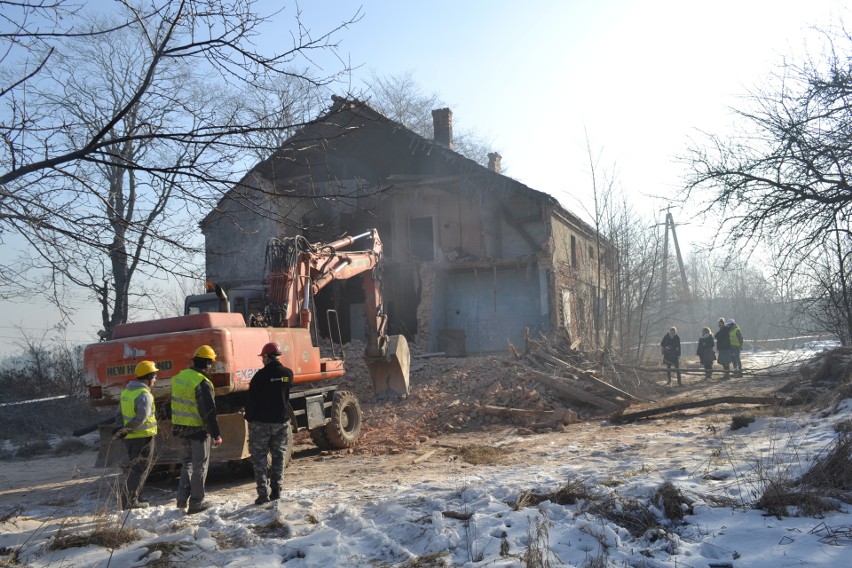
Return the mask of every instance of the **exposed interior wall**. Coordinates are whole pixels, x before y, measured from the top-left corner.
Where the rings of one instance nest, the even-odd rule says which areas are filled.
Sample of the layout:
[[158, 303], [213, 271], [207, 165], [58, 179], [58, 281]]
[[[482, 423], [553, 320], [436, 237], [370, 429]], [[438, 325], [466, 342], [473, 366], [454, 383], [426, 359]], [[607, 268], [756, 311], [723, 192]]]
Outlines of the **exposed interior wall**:
[[526, 328], [533, 334], [548, 330], [548, 313], [541, 308], [548, 303], [541, 295], [543, 277], [546, 281], [546, 274], [539, 271], [535, 262], [531, 260], [526, 264], [483, 267], [465, 269], [460, 267], [436, 272], [435, 299], [431, 318], [433, 330], [429, 345], [431, 350], [441, 350], [441, 332], [451, 332], [453, 343], [463, 341], [465, 353], [481, 353], [505, 351], [509, 342], [517, 346], [522, 345]]
[[417, 305], [417, 333], [415, 337], [415, 343], [419, 348], [432, 351], [437, 350], [432, 346], [433, 326], [433, 321], [432, 314], [435, 303], [435, 286], [436, 274], [432, 267], [421, 263], [417, 270], [420, 286], [419, 301]]
[[600, 303], [600, 316], [607, 305], [606, 275], [602, 273], [603, 279], [600, 291], [598, 289], [598, 246], [593, 236], [585, 228], [574, 225], [558, 215], [554, 215], [552, 221], [552, 254], [553, 288], [558, 299], [556, 303], [553, 323], [568, 332], [573, 339], [580, 339], [589, 344], [593, 343], [595, 311], [596, 303]]

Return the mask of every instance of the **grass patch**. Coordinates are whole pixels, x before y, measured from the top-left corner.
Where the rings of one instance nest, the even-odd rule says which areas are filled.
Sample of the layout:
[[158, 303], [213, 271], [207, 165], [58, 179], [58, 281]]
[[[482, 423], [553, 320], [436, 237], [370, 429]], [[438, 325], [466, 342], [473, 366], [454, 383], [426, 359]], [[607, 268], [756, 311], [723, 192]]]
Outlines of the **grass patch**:
[[818, 489], [840, 491], [844, 492], [852, 490], [852, 432], [843, 432], [834, 442], [827, 447], [827, 451], [816, 460], [811, 468], [799, 479], [798, 483]]
[[610, 496], [593, 503], [589, 508], [589, 513], [603, 517], [623, 527], [630, 532], [633, 537], [640, 538], [649, 531], [660, 527], [658, 520], [647, 505], [635, 500], [620, 499]]
[[524, 491], [520, 493], [517, 500], [513, 506], [514, 510], [521, 510], [527, 507], [534, 506], [546, 501], [561, 505], [569, 505], [577, 503], [580, 500], [591, 500], [595, 497], [591, 488], [585, 481], [577, 479], [572, 479], [567, 482], [552, 492], [542, 493], [536, 493], [532, 491]]
[[828, 512], [840, 510], [837, 500], [852, 504], [852, 498], [849, 493], [852, 488], [852, 433], [841, 432], [839, 436], [824, 449], [805, 473], [797, 479], [782, 478], [765, 480], [766, 486], [754, 506], [778, 517], [789, 516], [789, 507], [796, 507], [800, 515], [816, 517], [822, 517]]
[[67, 535], [57, 534], [49, 545], [48, 549], [52, 551], [78, 547], [84, 547], [92, 545], [98, 546], [110, 549], [115, 549], [140, 539], [137, 530], [121, 526], [119, 527], [106, 527], [98, 528], [87, 534], [73, 534]]
[[154, 542], [146, 545], [148, 552], [145, 557], [151, 559], [143, 565], [147, 568], [174, 568], [185, 565], [185, 561], [181, 559], [175, 559], [182, 551], [185, 543], [172, 541], [166, 542]]
[[779, 517], [790, 516], [789, 507], [796, 507], [801, 515], [813, 517], [823, 517], [827, 512], [839, 510], [839, 506], [812, 490], [794, 490], [786, 484], [771, 484], [754, 504], [755, 508], [763, 510], [772, 515]]
[[485, 465], [501, 463], [505, 462], [506, 451], [505, 449], [489, 446], [470, 445], [472, 446], [464, 446], [453, 450], [453, 453], [461, 457], [464, 461], [473, 465]]
[[751, 414], [740, 414], [732, 416], [730, 430], [734, 431], [739, 429], [748, 427], [752, 423], [755, 421], [755, 416]]
[[656, 503], [663, 511], [666, 517], [671, 520], [682, 520], [685, 514], [693, 514], [692, 500], [684, 496], [680, 490], [670, 482], [665, 482], [656, 490], [654, 499]]
[[582, 568], [608, 568], [608, 558], [606, 554], [602, 553], [602, 554], [592, 557], [588, 557], [584, 563]]
[[252, 531], [259, 536], [266, 538], [289, 538], [291, 535], [291, 530], [289, 526], [279, 518], [276, 517], [267, 523], [262, 525], [256, 525], [252, 527]]
[[552, 565], [550, 560], [551, 554], [549, 548], [549, 521], [545, 518], [537, 518], [536, 520], [528, 519], [527, 534], [527, 539], [528, 545], [522, 560], [522, 565], [526, 568], [551, 568]]
[[421, 556], [399, 565], [394, 565], [398, 568], [443, 568], [447, 565], [446, 560], [447, 552], [437, 552]]

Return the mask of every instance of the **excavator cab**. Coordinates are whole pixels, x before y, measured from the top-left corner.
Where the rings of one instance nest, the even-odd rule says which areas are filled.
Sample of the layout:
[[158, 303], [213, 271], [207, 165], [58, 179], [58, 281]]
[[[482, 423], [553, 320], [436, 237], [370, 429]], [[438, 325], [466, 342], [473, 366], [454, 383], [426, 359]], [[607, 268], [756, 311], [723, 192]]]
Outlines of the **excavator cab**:
[[408, 397], [409, 390], [410, 354], [407, 339], [402, 335], [393, 335], [387, 337], [386, 347], [384, 355], [371, 356], [369, 353], [365, 355], [366, 364], [372, 380], [374, 393], [377, 399], [395, 396], [402, 398]]

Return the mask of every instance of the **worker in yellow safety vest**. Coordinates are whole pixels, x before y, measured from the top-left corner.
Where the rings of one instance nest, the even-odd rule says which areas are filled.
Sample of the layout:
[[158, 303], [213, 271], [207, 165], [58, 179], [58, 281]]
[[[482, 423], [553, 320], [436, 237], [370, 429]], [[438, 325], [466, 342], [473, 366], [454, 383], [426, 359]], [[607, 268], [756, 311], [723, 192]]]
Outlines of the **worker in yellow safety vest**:
[[130, 464], [120, 499], [122, 509], [136, 509], [148, 507], [148, 503], [141, 495], [142, 489], [155, 460], [155, 437], [158, 431], [154, 399], [151, 389], [157, 378], [158, 367], [151, 361], [140, 361], [135, 368], [135, 380], [129, 381], [120, 396], [120, 404], [117, 425], [114, 435], [115, 439], [123, 439], [128, 453]]
[[209, 508], [210, 504], [204, 500], [206, 478], [209, 465], [211, 445], [215, 447], [221, 445], [222, 441], [215, 402], [213, 384], [207, 376], [216, 360], [216, 353], [209, 345], [203, 345], [194, 352], [192, 367], [182, 371], [172, 378], [171, 397], [172, 433], [180, 443], [183, 451], [181, 473], [177, 496], [177, 508], [186, 510], [187, 514], [193, 514]]
[[730, 341], [731, 345], [731, 360], [734, 377], [742, 377], [742, 372], [741, 351], [743, 344], [743, 337], [740, 328], [733, 318], [729, 318], [726, 323], [729, 330]]

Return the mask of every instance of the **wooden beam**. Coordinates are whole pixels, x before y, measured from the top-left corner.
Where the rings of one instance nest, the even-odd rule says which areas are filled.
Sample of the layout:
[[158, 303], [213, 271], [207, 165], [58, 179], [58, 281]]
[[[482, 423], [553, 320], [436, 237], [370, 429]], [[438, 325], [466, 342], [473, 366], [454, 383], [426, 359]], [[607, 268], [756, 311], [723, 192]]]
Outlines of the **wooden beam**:
[[744, 404], [769, 405], [783, 403], [784, 399], [773, 397], [728, 396], [727, 396], [697, 401], [691, 401], [620, 415], [612, 416], [609, 420], [615, 423], [625, 423], [656, 415], [663, 414], [688, 409], [705, 407], [723, 404]]
[[534, 380], [552, 388], [572, 400], [578, 401], [593, 405], [608, 411], [613, 412], [621, 411], [625, 406], [588, 392], [579, 387], [574, 386], [568, 383], [566, 379], [561, 379], [529, 368], [527, 372], [532, 373]]
[[547, 353], [535, 350], [532, 354], [563, 368], [583, 379], [608, 392], [614, 395], [623, 397], [629, 400], [637, 401], [641, 400], [632, 395], [581, 370], [558, 358]]

